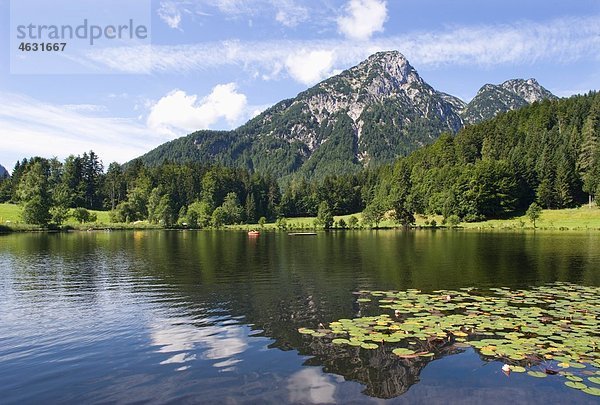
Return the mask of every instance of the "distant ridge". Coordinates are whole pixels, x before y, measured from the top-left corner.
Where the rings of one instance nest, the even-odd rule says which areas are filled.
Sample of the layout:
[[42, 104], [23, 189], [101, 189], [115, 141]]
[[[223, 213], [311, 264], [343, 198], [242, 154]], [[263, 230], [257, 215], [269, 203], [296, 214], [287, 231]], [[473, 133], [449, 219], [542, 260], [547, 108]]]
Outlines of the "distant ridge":
[[505, 82], [499, 85], [487, 84], [482, 87], [471, 101], [463, 112], [462, 115], [466, 123], [476, 123], [493, 118], [500, 113], [521, 108], [532, 103], [549, 99], [556, 99], [557, 97], [543, 87], [534, 79], [513, 79]]

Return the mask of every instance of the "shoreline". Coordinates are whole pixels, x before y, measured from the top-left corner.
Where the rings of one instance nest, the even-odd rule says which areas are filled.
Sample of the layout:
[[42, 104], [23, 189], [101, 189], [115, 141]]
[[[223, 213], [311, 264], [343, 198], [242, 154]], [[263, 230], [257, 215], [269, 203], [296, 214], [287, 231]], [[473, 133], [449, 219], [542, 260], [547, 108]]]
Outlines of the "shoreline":
[[[136, 230], [221, 230], [246, 232], [252, 230], [263, 232], [283, 232], [324, 231], [322, 227], [315, 225], [316, 217], [306, 217], [286, 218], [280, 221], [266, 223], [262, 226], [256, 223], [246, 224], [225, 225], [221, 227], [193, 228], [181, 225], [166, 227], [146, 221], [141, 221], [126, 223], [113, 223], [108, 220], [108, 211], [92, 211], [98, 218], [97, 222], [83, 223], [78, 223], [71, 220], [60, 226], [52, 225], [46, 227], [24, 224], [19, 221], [20, 213], [18, 206], [6, 204], [2, 204], [3, 211], [0, 216], [0, 234], [15, 233], [48, 233], [100, 231]], [[534, 230], [533, 225], [525, 215], [517, 215], [513, 217], [501, 219], [492, 219], [472, 223], [462, 222], [453, 227], [445, 223], [442, 215], [415, 215], [416, 223], [409, 229], [416, 230], [451, 230], [506, 231], [514, 232], [519, 231], [566, 231], [593, 232], [600, 231], [600, 207], [590, 207], [586, 205], [575, 208], [556, 210], [543, 210]], [[394, 222], [387, 214], [377, 228], [364, 225], [362, 213], [355, 213], [346, 215], [334, 216], [334, 222], [336, 226], [331, 228], [333, 232], [357, 230], [400, 230], [405, 228]], [[340, 222], [347, 224], [352, 223], [351, 217], [359, 225], [352, 228], [348, 226], [342, 228], [337, 226]]]
[[39, 234], [44, 233], [48, 234], [61, 233], [96, 232], [143, 231], [219, 231], [245, 233], [251, 230], [255, 230], [261, 233], [290, 233], [299, 232], [332, 233], [379, 231], [435, 231], [474, 232], [504, 232], [508, 233], [525, 232], [529, 233], [542, 232], [596, 232], [600, 233], [600, 228], [592, 227], [535, 227], [525, 227], [521, 228], [511, 227], [473, 226], [479, 223], [472, 223], [467, 226], [439, 226], [435, 227], [427, 226], [413, 226], [406, 228], [402, 226], [383, 226], [376, 228], [333, 228], [329, 230], [309, 228], [296, 228], [278, 229], [274, 226], [262, 228], [249, 225], [233, 225], [220, 228], [205, 228], [171, 227], [167, 228], [159, 226], [102, 226], [96, 225], [88, 227], [62, 227], [58, 229], [48, 228], [13, 228], [5, 226], [0, 226], [0, 235], [19, 234]]

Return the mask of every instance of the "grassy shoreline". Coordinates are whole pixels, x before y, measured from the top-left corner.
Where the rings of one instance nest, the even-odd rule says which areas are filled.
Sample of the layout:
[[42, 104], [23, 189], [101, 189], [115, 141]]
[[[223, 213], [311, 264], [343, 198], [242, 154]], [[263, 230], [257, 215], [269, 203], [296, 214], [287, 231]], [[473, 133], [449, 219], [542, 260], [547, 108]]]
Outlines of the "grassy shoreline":
[[[47, 228], [22, 223], [20, 219], [21, 208], [13, 204], [0, 204], [0, 233], [15, 232], [48, 232], [102, 230], [151, 230], [166, 229], [158, 225], [144, 221], [139, 221], [132, 223], [110, 223], [108, 211], [89, 211], [97, 215], [97, 222], [80, 224], [71, 218], [62, 226], [54, 228]], [[594, 231], [600, 230], [600, 208], [595, 206], [591, 208], [586, 205], [578, 208], [555, 210], [543, 210], [542, 214], [536, 225], [536, 230], [563, 230]], [[534, 230], [533, 226], [526, 216], [522, 215], [504, 219], [495, 219], [471, 223], [460, 223], [458, 228], [469, 230]], [[223, 229], [227, 230], [246, 231], [252, 229], [267, 231], [289, 230], [300, 231], [304, 230], [311, 231], [315, 229], [314, 223], [315, 217], [304, 217], [300, 218], [286, 218], [287, 225], [286, 229], [279, 229], [276, 223], [267, 223], [262, 227], [257, 224], [226, 225]], [[423, 216], [417, 214], [415, 228], [423, 229], [432, 229], [431, 221], [435, 220], [438, 228], [444, 228], [442, 216], [436, 215]], [[394, 229], [401, 227], [386, 217], [379, 225], [379, 229]], [[353, 214], [333, 217], [336, 224], [342, 219], [348, 224], [351, 216], [355, 216], [362, 223], [362, 213]], [[367, 227], [361, 227], [357, 229], [370, 229]], [[174, 229], [186, 229], [182, 228], [174, 227]]]
[[[543, 210], [540, 218], [536, 222], [536, 230], [557, 230], [600, 231], [600, 208], [596, 206], [589, 207], [585, 205], [577, 208], [556, 210]], [[477, 230], [534, 230], [533, 226], [525, 214], [504, 219], [493, 219], [471, 223], [461, 222], [456, 229]], [[443, 222], [443, 217], [439, 215], [416, 215], [414, 228], [423, 229], [432, 229], [431, 222], [435, 220], [437, 228], [448, 228]], [[289, 229], [298, 230], [304, 229], [309, 230], [314, 229], [314, 217], [306, 217], [302, 218], [287, 218]], [[270, 223], [261, 228], [258, 224], [230, 225], [226, 229], [242, 230], [257, 229], [273, 230], [277, 229], [276, 223]], [[378, 229], [397, 229], [402, 227], [389, 219], [384, 219], [379, 225]], [[362, 221], [362, 213], [333, 217], [336, 223], [341, 219], [348, 223], [349, 218], [353, 215]]]
[[98, 211], [90, 210], [90, 213], [95, 214], [97, 218], [96, 222], [80, 223], [70, 218], [62, 225], [58, 227], [44, 227], [23, 223], [21, 219], [21, 208], [17, 205], [4, 203], [0, 205], [0, 233], [21, 232], [59, 232], [78, 231], [101, 230], [132, 230], [155, 229], [164, 229], [160, 226], [144, 221], [139, 221], [131, 223], [112, 223], [109, 218], [109, 211]]

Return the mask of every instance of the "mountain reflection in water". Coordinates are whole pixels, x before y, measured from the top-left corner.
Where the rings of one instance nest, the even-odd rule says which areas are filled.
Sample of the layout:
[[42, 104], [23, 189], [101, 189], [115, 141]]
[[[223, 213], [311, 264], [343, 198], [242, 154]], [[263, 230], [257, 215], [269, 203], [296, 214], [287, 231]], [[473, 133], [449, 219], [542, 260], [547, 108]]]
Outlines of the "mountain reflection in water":
[[4, 403], [61, 402], [128, 402], [331, 403], [368, 403], [385, 397], [399, 403], [484, 402], [510, 397], [512, 402], [561, 402], [593, 403], [589, 396], [555, 384], [548, 378], [539, 380], [512, 375], [508, 379], [499, 371], [499, 362], [486, 363], [472, 349], [440, 351], [433, 358], [401, 359], [385, 350], [358, 351], [308, 339], [297, 332], [298, 328], [362, 315], [352, 292], [360, 290], [455, 289], [467, 286], [488, 287], [500, 286], [521, 287], [564, 281], [586, 285], [600, 285], [600, 236], [593, 233], [553, 233], [399, 232], [369, 232], [322, 233], [313, 238], [296, 238], [276, 233], [265, 233], [251, 242], [243, 232], [160, 232], [79, 233], [52, 235], [20, 234], [0, 236], [0, 393]]

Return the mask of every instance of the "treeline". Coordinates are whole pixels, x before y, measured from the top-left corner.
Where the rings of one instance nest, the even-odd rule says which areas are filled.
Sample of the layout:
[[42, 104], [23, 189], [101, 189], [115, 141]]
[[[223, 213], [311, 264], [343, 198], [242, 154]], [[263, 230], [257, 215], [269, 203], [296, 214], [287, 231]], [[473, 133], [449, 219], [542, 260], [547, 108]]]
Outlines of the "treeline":
[[524, 212], [532, 203], [551, 209], [573, 207], [590, 201], [600, 193], [600, 92], [539, 103], [501, 115], [492, 120], [464, 128], [455, 136], [444, 134], [434, 143], [398, 160], [394, 164], [347, 174], [343, 170], [322, 179], [309, 180], [300, 176], [279, 178], [238, 168], [187, 163], [164, 163], [159, 166], [146, 167], [139, 159], [123, 166], [112, 162], [105, 171], [102, 162], [94, 152], [69, 157], [63, 162], [53, 159], [34, 158], [16, 163], [12, 176], [0, 181], [0, 201], [23, 204], [25, 221], [36, 224], [62, 223], [74, 208], [110, 210], [112, 222], [132, 222], [144, 220], [165, 226], [182, 225], [201, 227], [238, 223], [252, 223], [286, 217], [317, 216], [325, 227], [330, 226], [331, 216], [363, 212], [364, 223], [377, 226], [386, 214], [392, 215], [399, 224], [412, 225], [415, 213], [442, 215], [453, 223], [503, 217]]
[[166, 162], [156, 167], [147, 167], [139, 159], [123, 166], [112, 162], [105, 172], [103, 162], [91, 151], [80, 156], [70, 156], [64, 161], [34, 157], [16, 163], [12, 176], [0, 181], [0, 202], [10, 202], [23, 205], [23, 218], [26, 223], [45, 225], [49, 224], [62, 225], [70, 215], [82, 222], [95, 219], [87, 210], [110, 210], [110, 222], [127, 223], [144, 220], [167, 227], [178, 225], [200, 228], [227, 224], [256, 223], [261, 219], [271, 221], [285, 217], [316, 216], [321, 208], [321, 217], [361, 211], [364, 207], [361, 196], [365, 183], [375, 184], [375, 178], [365, 174], [327, 177], [321, 181], [293, 180], [282, 190], [274, 177], [250, 172], [244, 169], [202, 165], [197, 163], [178, 164]]
[[462, 221], [476, 221], [488, 218], [497, 218], [523, 212], [534, 202], [544, 208], [556, 209], [573, 207], [592, 200], [600, 191], [600, 92], [577, 96], [566, 99], [537, 103], [519, 110], [503, 114], [490, 121], [463, 129], [455, 136], [443, 135], [434, 143], [415, 152], [382, 171], [377, 189], [372, 200], [368, 202], [366, 214], [378, 220], [382, 213], [392, 209], [407, 222], [412, 221], [411, 213], [440, 214], [446, 218], [455, 217]]
[[62, 224], [71, 213], [69, 208], [82, 208], [75, 215], [82, 220], [90, 220], [89, 213], [84, 208], [99, 209], [103, 207], [103, 184], [104, 176], [102, 163], [93, 151], [79, 156], [71, 156], [63, 162], [54, 159], [48, 159], [37, 157], [26, 159], [16, 163], [11, 176], [0, 181], [0, 202], [11, 202], [23, 205], [23, 218], [26, 223], [44, 225], [49, 223]]

